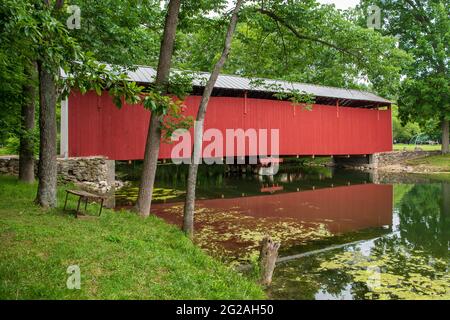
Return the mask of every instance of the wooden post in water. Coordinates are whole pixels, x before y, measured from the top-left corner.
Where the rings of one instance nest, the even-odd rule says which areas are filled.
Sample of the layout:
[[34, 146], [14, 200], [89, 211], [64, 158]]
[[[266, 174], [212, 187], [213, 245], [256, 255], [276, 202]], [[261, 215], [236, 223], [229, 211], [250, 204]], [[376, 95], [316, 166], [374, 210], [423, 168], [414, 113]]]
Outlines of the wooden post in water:
[[276, 261], [278, 257], [278, 250], [280, 247], [280, 243], [273, 241], [270, 236], [265, 236], [261, 243], [260, 255], [259, 259], [260, 269], [260, 283], [265, 286], [269, 286], [271, 283]]

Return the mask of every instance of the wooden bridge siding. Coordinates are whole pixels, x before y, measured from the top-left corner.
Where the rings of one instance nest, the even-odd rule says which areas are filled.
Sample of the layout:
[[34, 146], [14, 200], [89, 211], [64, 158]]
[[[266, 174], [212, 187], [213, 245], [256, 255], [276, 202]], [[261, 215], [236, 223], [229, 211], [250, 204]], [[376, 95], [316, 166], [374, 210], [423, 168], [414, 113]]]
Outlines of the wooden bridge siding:
[[[205, 128], [213, 127], [221, 130], [225, 137], [225, 129], [230, 128], [280, 129], [280, 152], [281, 156], [310, 155], [352, 155], [369, 154], [392, 150], [391, 110], [379, 110], [316, 105], [309, 111], [299, 106], [294, 107], [288, 102], [258, 99], [247, 99], [246, 104], [244, 98], [212, 97], [208, 109]], [[93, 91], [84, 95], [72, 93], [69, 99], [69, 156], [81, 156], [104, 155], [115, 160], [143, 159], [147, 129], [150, 113], [138, 105], [133, 106], [125, 105], [119, 110], [106, 92], [99, 98]], [[195, 116], [200, 99], [197, 95], [186, 98], [187, 114]], [[170, 159], [172, 144], [161, 144], [160, 159]]]

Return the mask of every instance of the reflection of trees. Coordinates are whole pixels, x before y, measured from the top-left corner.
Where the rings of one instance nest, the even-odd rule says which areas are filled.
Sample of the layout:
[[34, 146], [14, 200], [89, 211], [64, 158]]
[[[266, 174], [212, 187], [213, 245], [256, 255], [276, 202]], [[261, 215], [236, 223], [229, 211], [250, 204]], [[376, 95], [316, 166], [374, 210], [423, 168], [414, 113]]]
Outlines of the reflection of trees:
[[[199, 168], [197, 189], [199, 197], [206, 198], [220, 198], [223, 194], [227, 197], [241, 197], [243, 193], [248, 196], [261, 194], [260, 190], [263, 185], [281, 185], [285, 187], [285, 192], [289, 192], [296, 191], [297, 188], [307, 188], [310, 186], [315, 186], [319, 188], [322, 185], [328, 187], [333, 183], [337, 185], [346, 183], [354, 180], [343, 179], [335, 181], [330, 169], [322, 167], [312, 168], [306, 168], [300, 167], [294, 168], [281, 166], [279, 174], [275, 176], [260, 176], [253, 174], [249, 168], [246, 168], [246, 173], [240, 172], [229, 172], [226, 166], [222, 165], [201, 165]], [[188, 170], [188, 166], [182, 165], [163, 165], [158, 168], [156, 186], [164, 188], [182, 190], [186, 189], [186, 178]], [[358, 179], [355, 183], [362, 183], [362, 179]]]
[[[448, 271], [448, 250], [450, 238], [450, 183], [416, 185], [406, 192], [403, 198], [398, 200], [399, 218], [399, 232], [377, 239], [370, 248], [369, 264], [380, 268], [385, 280], [383, 290], [391, 297], [403, 297], [420, 293], [431, 296], [436, 295], [443, 277]], [[354, 299], [366, 299], [369, 289], [364, 281], [353, 279], [352, 275], [358, 274], [357, 269], [364, 270], [365, 263], [358, 264], [358, 255], [340, 261], [343, 267], [320, 270], [320, 264], [325, 261], [339, 261], [346, 250], [339, 251], [310, 257], [289, 263], [286, 274], [283, 266], [276, 275], [283, 277], [283, 292], [286, 298], [300, 298], [311, 299], [321, 290], [338, 297], [347, 290], [348, 286]], [[416, 277], [424, 282], [413, 284], [407, 280], [412, 277]], [[426, 281], [433, 284], [429, 288], [425, 285]]]
[[276, 267], [274, 275], [274, 282], [268, 291], [269, 298], [303, 300], [314, 300], [315, 295], [320, 288], [320, 284], [312, 278], [311, 271], [318, 267], [321, 264], [314, 258], [312, 259], [298, 260], [280, 265]]
[[343, 270], [328, 270], [320, 272], [314, 272], [319, 268], [321, 263], [328, 259], [332, 259], [333, 254], [326, 254], [322, 256], [313, 256], [297, 260], [281, 265], [275, 269], [274, 279], [276, 280], [269, 292], [269, 297], [274, 293], [277, 298], [286, 299], [314, 300], [317, 293], [321, 290], [325, 291], [333, 295], [337, 298], [352, 280], [351, 276]]
[[[274, 176], [261, 176], [253, 174], [251, 166], [242, 166], [243, 171], [238, 171], [224, 165], [199, 165], [197, 192], [198, 198], [235, 198], [243, 195], [248, 196], [261, 195], [261, 187], [266, 186], [282, 186], [282, 192], [293, 192], [324, 188], [332, 186], [345, 186], [349, 184], [360, 184], [369, 181], [369, 175], [365, 173], [335, 170], [323, 167], [306, 167], [292, 166], [282, 164], [278, 174]], [[158, 168], [155, 184], [156, 188], [173, 189], [183, 195], [186, 188], [186, 179], [188, 171], [188, 165], [162, 164]], [[129, 166], [123, 163], [118, 165], [117, 172], [122, 180], [139, 180], [142, 165]], [[137, 184], [128, 187], [122, 188], [120, 193], [128, 199], [133, 199]], [[170, 201], [182, 201], [182, 196]]]
[[321, 285], [321, 289], [327, 292], [335, 297], [339, 297], [339, 295], [347, 288], [348, 284], [352, 282], [352, 277], [347, 273], [343, 270], [327, 270], [318, 274], [317, 279]]
[[[448, 255], [448, 249], [450, 238], [450, 224], [449, 205], [450, 191], [449, 184], [428, 184], [416, 185], [408, 192], [404, 196], [399, 205], [399, 233], [376, 240], [374, 246], [371, 250], [371, 256], [374, 262], [379, 261], [382, 272], [409, 277], [413, 274], [419, 274], [430, 279], [434, 279], [438, 273], [446, 272]], [[352, 286], [354, 297], [358, 299], [364, 297], [364, 291]], [[391, 293], [396, 294], [394, 289]], [[435, 258], [444, 258], [439, 260]]]
[[399, 229], [401, 238], [415, 249], [423, 250], [433, 254], [440, 256], [447, 254], [448, 250], [448, 243], [450, 239], [450, 222], [448, 210], [449, 206], [450, 189], [448, 183], [441, 184], [417, 185], [406, 194], [401, 202], [399, 213], [400, 222]]
[[[450, 184], [445, 183], [441, 184], [417, 184], [399, 200], [399, 224], [398, 229], [399, 233], [378, 239], [370, 252], [372, 261], [380, 263], [381, 272], [409, 277], [415, 273], [429, 279], [435, 279], [439, 273], [446, 272], [450, 237]], [[352, 291], [356, 299], [364, 298], [365, 290], [352, 284]], [[391, 293], [395, 296], [398, 292], [394, 288]]]
[[449, 218], [450, 220], [450, 183], [442, 183], [442, 192], [441, 211], [441, 215], [445, 216], [444, 221], [448, 221]]

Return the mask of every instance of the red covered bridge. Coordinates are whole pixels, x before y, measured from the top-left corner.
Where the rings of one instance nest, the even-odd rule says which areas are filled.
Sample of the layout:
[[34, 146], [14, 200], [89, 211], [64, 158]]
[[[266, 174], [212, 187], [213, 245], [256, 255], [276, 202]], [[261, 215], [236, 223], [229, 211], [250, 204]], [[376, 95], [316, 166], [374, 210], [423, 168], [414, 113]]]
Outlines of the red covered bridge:
[[[391, 102], [368, 92], [279, 81], [264, 80], [264, 86], [254, 86], [250, 79], [234, 76], [224, 76], [219, 77], [209, 104], [204, 129], [217, 128], [225, 135], [225, 129], [279, 129], [280, 146], [279, 144], [279, 156], [311, 156], [368, 155], [392, 150], [392, 139]], [[97, 96], [93, 91], [83, 95], [73, 91], [62, 105], [61, 134], [61, 154], [72, 157], [102, 155], [114, 160], [137, 160], [143, 158], [150, 113], [139, 105], [126, 105], [121, 109], [116, 108], [108, 94]], [[293, 89], [308, 93], [315, 97], [315, 103], [310, 111], [300, 106], [294, 106], [288, 101], [281, 101], [273, 97], [274, 90], [267, 89], [267, 84], [288, 89]], [[199, 74], [194, 84], [194, 93], [185, 100], [186, 113], [195, 117], [202, 93], [202, 84], [208, 74]], [[139, 67], [136, 71], [130, 72], [130, 79], [144, 85], [151, 83], [155, 75], [154, 69], [147, 67]], [[169, 159], [174, 145], [162, 143], [159, 159]]]

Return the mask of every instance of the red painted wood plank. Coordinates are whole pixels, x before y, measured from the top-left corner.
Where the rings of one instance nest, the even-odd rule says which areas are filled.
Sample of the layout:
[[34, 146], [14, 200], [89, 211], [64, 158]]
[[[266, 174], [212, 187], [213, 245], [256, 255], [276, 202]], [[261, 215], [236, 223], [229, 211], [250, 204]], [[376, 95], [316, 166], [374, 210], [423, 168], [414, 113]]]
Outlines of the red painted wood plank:
[[[255, 99], [247, 98], [246, 111], [244, 98], [220, 97], [211, 97], [204, 128], [218, 128], [225, 137], [226, 129], [279, 129], [280, 137], [280, 156], [311, 155], [361, 155], [392, 150], [392, 132], [391, 111], [357, 108], [339, 107], [339, 116], [336, 111], [336, 106], [314, 105], [311, 111], [298, 106], [294, 108], [289, 102], [273, 100]], [[69, 156], [81, 156], [104, 155], [115, 160], [134, 160], [143, 158], [150, 112], [139, 105], [125, 105], [120, 110], [114, 105], [110, 96], [106, 93], [99, 97], [93, 91], [84, 95], [74, 92], [69, 96]], [[195, 116], [200, 102], [200, 96], [191, 96], [186, 99], [186, 114]], [[174, 144], [162, 143], [159, 157], [162, 159], [169, 159]], [[246, 155], [250, 154], [247, 147]]]

